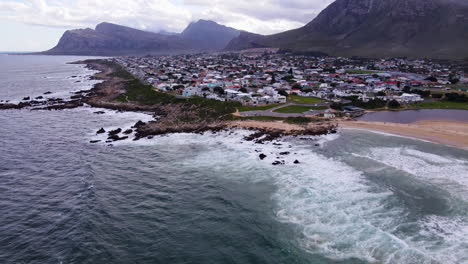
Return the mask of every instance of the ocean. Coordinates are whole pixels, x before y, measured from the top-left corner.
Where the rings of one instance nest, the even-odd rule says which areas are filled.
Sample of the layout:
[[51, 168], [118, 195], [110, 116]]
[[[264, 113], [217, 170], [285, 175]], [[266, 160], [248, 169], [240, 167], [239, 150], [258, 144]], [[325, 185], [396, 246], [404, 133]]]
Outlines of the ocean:
[[[318, 137], [287, 138], [264, 144], [255, 144], [242, 140], [250, 131], [238, 130], [199, 134], [174, 134], [136, 141], [127, 140], [111, 144], [89, 142], [103, 138], [95, 133], [98, 129], [129, 128], [138, 120], [148, 121], [152, 117], [145, 113], [120, 112], [82, 107], [77, 109], [58, 111], [0, 110], [0, 263], [244, 263], [468, 263], [468, 151], [404, 137], [347, 129], [336, 134]], [[18, 101], [27, 96], [36, 97], [48, 91], [53, 92], [48, 96], [67, 97], [74, 91], [88, 88], [96, 82], [88, 80], [91, 72], [79, 65], [65, 64], [83, 57], [9, 56], [0, 55], [0, 100]], [[279, 158], [285, 160], [285, 165], [273, 167], [272, 162]], [[267, 154], [267, 158], [260, 160], [259, 153]]]

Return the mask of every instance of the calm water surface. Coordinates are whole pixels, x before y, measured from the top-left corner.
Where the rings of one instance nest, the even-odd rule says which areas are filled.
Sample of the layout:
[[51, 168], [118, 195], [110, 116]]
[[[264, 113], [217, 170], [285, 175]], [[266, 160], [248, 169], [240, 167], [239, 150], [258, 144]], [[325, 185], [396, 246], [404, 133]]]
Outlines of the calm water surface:
[[[349, 130], [334, 135], [303, 140], [285, 138], [275, 144], [254, 145], [241, 139], [250, 132], [240, 130], [215, 134], [177, 134], [134, 142], [130, 140], [111, 145], [88, 143], [103, 138], [94, 133], [98, 129], [128, 128], [138, 120], [149, 120], [150, 116], [139, 113], [118, 113], [106, 110], [104, 115], [93, 114], [97, 110], [84, 107], [65, 111], [51, 111], [7, 110], [0, 113], [0, 263], [297, 263], [468, 263], [468, 151], [400, 137]], [[30, 82], [36, 88], [24, 87], [25, 93], [9, 94], [12, 100], [43, 91], [57, 82], [44, 77], [43, 68], [36, 72], [28, 69], [29, 73], [16, 73], [36, 80]], [[75, 79], [66, 77], [75, 75], [84, 69], [72, 67], [63, 76], [64, 94], [73, 89]], [[73, 58], [55, 56], [45, 67], [56, 67]], [[278, 158], [285, 160], [286, 165], [277, 167], [270, 164]], [[0, 94], [6, 94], [7, 87], [0, 84]], [[268, 157], [262, 161], [257, 156], [264, 152]], [[34, 63], [36, 57], [29, 57], [25, 62]], [[296, 158], [302, 163], [294, 166]], [[280, 155], [287, 150], [290, 155]]]
[[385, 122], [398, 123], [402, 123], [406, 124], [415, 122], [420, 121], [429, 120], [452, 121], [468, 122], [468, 110], [459, 110], [437, 109], [423, 109], [421, 110], [415, 110], [393, 111], [385, 111], [368, 113], [357, 119], [363, 121]]

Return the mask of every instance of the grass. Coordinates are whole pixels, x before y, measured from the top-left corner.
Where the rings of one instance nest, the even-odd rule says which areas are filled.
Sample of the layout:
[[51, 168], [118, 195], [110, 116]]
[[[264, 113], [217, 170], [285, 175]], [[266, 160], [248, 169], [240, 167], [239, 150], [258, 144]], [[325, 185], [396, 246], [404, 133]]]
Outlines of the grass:
[[303, 97], [295, 95], [290, 95], [289, 98], [290, 101], [297, 103], [303, 104], [316, 103], [320, 103], [324, 101], [320, 99], [315, 97]]
[[273, 112], [282, 113], [302, 113], [306, 112], [310, 110], [325, 110], [329, 108], [326, 106], [319, 106], [315, 107], [307, 106], [294, 105], [290, 105], [276, 110]]
[[379, 71], [365, 70], [353, 69], [349, 69], [351, 70], [346, 70], [346, 73], [353, 74], [368, 74], [379, 73]]
[[238, 108], [239, 112], [254, 111], [262, 111], [270, 109], [274, 107], [280, 106], [282, 104], [270, 104], [272, 105], [256, 106], [242, 106]]
[[442, 101], [424, 102], [420, 103], [410, 104], [410, 108], [433, 109], [457, 109], [468, 110], [468, 103], [459, 102], [455, 102], [446, 100], [440, 100]]

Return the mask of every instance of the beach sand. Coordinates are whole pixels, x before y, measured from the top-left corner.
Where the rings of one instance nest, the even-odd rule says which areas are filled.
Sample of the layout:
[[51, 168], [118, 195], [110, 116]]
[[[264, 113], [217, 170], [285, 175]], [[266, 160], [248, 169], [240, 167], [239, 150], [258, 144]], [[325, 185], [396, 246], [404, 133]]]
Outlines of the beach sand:
[[397, 135], [411, 137], [465, 149], [468, 149], [468, 123], [464, 122], [446, 121], [420, 121], [408, 124], [393, 123], [385, 122], [350, 121], [343, 121], [338, 124], [343, 128], [349, 128], [362, 129], [374, 131], [384, 132]]
[[234, 127], [252, 129], [257, 129], [278, 130], [285, 131], [286, 133], [294, 131], [303, 131], [307, 129], [311, 129], [319, 127], [326, 127], [332, 124], [324, 122], [322, 123], [313, 123], [306, 125], [292, 124], [286, 123], [282, 121], [265, 121], [245, 120], [242, 121], [235, 121], [230, 123], [230, 127]]

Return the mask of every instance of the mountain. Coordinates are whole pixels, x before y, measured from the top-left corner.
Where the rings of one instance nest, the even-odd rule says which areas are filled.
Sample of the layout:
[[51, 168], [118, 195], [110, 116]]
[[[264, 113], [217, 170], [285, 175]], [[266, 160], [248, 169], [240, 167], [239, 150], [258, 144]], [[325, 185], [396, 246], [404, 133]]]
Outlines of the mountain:
[[325, 9], [312, 21], [301, 28], [277, 34], [265, 36], [242, 32], [239, 36], [231, 41], [227, 46], [226, 50], [237, 50], [258, 47], [274, 47], [288, 49], [295, 51], [318, 51], [337, 56], [343, 56], [394, 57], [398, 56], [444, 58], [455, 59], [468, 57], [468, 1], [464, 0], [336, 0]]
[[189, 45], [183, 40], [180, 37], [149, 32], [109, 23], [100, 23], [94, 30], [89, 28], [85, 29], [68, 30], [64, 33], [56, 47], [44, 52], [45, 54], [60, 55], [101, 55], [105, 56], [122, 55], [129, 55], [161, 53], [167, 53], [191, 49]]
[[97, 25], [95, 29], [86, 28], [66, 31], [61, 38], [55, 47], [42, 53], [52, 55], [99, 55], [106, 56], [129, 55], [162, 54], [168, 54], [203, 51], [213, 51], [222, 50], [231, 40], [239, 35], [239, 31], [235, 29], [218, 24], [212, 21], [200, 20], [190, 24], [181, 34], [162, 31], [158, 33], [144, 31], [132, 28], [105, 22]]
[[70, 30], [65, 32], [56, 47], [43, 53], [45, 54], [76, 55], [102, 55], [106, 56], [119, 55], [147, 54], [150, 53], [167, 53], [185, 50], [190, 50], [190, 46], [183, 40], [180, 37], [149, 32], [109, 23], [100, 23], [94, 30], [89, 28], [85, 29]]
[[188, 27], [181, 33], [182, 38], [189, 40], [192, 46], [193, 47], [198, 50], [207, 50], [211, 51], [216, 50], [220, 50], [224, 49], [229, 42], [240, 34], [239, 30], [229, 27], [224, 26], [212, 21], [206, 20], [199, 20], [199, 21], [190, 23]]

